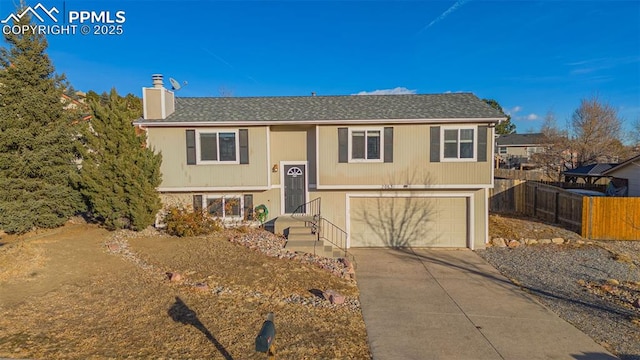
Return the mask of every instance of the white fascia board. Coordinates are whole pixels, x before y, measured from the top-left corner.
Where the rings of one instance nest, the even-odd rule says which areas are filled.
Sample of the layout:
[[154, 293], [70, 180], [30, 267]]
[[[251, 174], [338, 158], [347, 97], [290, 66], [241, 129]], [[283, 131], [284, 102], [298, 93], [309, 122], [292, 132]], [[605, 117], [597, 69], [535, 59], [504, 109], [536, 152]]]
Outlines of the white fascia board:
[[463, 190], [468, 189], [479, 189], [492, 188], [492, 184], [458, 184], [436, 185], [383, 185], [359, 185], [323, 185], [317, 184], [316, 189], [321, 190], [371, 190], [390, 191], [413, 190], [443, 189], [459, 189]]
[[361, 124], [365, 125], [370, 124], [466, 124], [489, 123], [495, 123], [507, 118], [440, 118], [436, 119], [367, 119], [345, 120], [297, 120], [275, 121], [201, 121], [179, 122], [153, 121], [145, 122], [145, 126], [158, 127], [192, 127], [247, 126], [284, 125], [348, 125]]
[[250, 191], [266, 191], [271, 189], [267, 186], [247, 186], [245, 187], [161, 187], [157, 188], [157, 192], [208, 192], [231, 191], [245, 192]]
[[396, 192], [390, 193], [371, 192], [363, 193], [348, 193], [345, 195], [349, 198], [385, 198], [389, 197], [394, 198], [439, 198], [456, 197], [467, 198], [473, 196], [475, 192], [465, 191], [451, 191], [449, 192], [431, 192], [409, 193]]

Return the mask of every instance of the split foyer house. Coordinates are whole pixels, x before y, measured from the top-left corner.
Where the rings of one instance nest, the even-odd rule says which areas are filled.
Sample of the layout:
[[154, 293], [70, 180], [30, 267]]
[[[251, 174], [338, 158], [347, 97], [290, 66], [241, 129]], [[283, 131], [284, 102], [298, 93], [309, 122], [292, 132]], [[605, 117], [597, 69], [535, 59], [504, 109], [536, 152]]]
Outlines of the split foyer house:
[[495, 124], [505, 119], [503, 115], [472, 94], [340, 96], [178, 98], [163, 86], [162, 76], [154, 75], [153, 87], [143, 88], [144, 116], [135, 123], [147, 132], [149, 146], [162, 154], [162, 183], [158, 190], [165, 204], [193, 205], [225, 218], [241, 218], [252, 214], [255, 206], [262, 205], [268, 209], [268, 220], [320, 206], [323, 217], [348, 234], [347, 247], [374, 247], [391, 246], [483, 248], [488, 238], [488, 189], [493, 187], [492, 155]]

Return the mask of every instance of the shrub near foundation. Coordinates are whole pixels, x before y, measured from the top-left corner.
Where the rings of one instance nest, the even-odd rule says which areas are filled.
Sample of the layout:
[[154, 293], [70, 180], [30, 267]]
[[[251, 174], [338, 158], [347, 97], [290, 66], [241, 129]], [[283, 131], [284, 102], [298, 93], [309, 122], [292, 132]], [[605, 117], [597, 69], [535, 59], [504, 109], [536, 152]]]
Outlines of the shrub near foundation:
[[166, 231], [169, 235], [183, 237], [205, 235], [222, 230], [223, 226], [219, 219], [210, 217], [205, 211], [193, 211], [178, 207], [170, 207], [167, 211], [165, 219]]

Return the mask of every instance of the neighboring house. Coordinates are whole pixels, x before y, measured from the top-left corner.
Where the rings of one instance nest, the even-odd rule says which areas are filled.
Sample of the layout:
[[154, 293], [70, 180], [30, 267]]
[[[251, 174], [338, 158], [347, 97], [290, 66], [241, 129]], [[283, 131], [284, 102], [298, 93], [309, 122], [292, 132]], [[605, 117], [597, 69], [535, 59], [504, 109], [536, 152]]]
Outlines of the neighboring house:
[[[612, 182], [619, 188], [625, 186], [627, 187], [627, 196], [634, 197], [640, 197], [640, 155], [638, 155], [612, 167], [602, 172], [602, 175], [608, 176], [612, 178]], [[621, 185], [617, 185], [618, 182]]]
[[501, 167], [510, 168], [516, 168], [535, 167], [530, 162], [531, 157], [534, 153], [545, 152], [544, 137], [543, 133], [537, 133], [519, 134], [515, 133], [513, 134], [499, 135], [496, 140], [496, 156]]
[[178, 204], [204, 208], [223, 218], [240, 218], [250, 216], [257, 205], [265, 205], [269, 212], [268, 220], [300, 210], [300, 206], [317, 198], [321, 199], [322, 217], [349, 233], [347, 247], [365, 247], [402, 246], [483, 248], [488, 239], [488, 190], [493, 187], [493, 168], [492, 164], [494, 125], [506, 117], [472, 94], [348, 96], [176, 98], [173, 92], [164, 88], [161, 75], [155, 75], [152, 88], [143, 88], [144, 116], [136, 124], [147, 132], [149, 146], [162, 154], [162, 183], [158, 190], [165, 205]]
[[63, 93], [60, 100], [63, 105], [63, 110], [74, 112], [75, 116], [72, 123], [76, 124], [83, 121], [87, 121], [92, 118], [91, 111], [89, 105], [85, 101], [85, 95], [83, 92], [77, 91], [76, 94], [77, 100]]

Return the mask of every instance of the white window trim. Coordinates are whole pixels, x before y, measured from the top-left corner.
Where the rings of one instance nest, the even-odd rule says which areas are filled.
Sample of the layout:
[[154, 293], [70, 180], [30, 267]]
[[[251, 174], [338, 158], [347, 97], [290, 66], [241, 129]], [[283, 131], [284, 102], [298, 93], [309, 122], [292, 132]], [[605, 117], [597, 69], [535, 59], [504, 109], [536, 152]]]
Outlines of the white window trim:
[[505, 146], [499, 146], [499, 153], [500, 155], [504, 155], [508, 154], [508, 148]]
[[[202, 207], [206, 212], [208, 216], [209, 214], [207, 204], [209, 199], [223, 199], [223, 204], [222, 208], [223, 214], [221, 219], [231, 219], [235, 220], [244, 218], [244, 197], [240, 194], [226, 194], [222, 195], [207, 195], [203, 196], [203, 202]], [[239, 198], [239, 206], [240, 214], [238, 215], [227, 216], [225, 206], [226, 201], [224, 200], [227, 198]]]
[[[384, 127], [348, 127], [348, 163], [380, 163], [384, 161]], [[380, 131], [380, 159], [352, 159], [352, 135], [353, 131], [365, 131], [365, 157], [367, 149], [366, 132], [371, 131]]]
[[[451, 125], [449, 126], [441, 126], [440, 131], [440, 162], [477, 162], [477, 144], [478, 129], [476, 125], [460, 126]], [[445, 130], [458, 130], [458, 158], [445, 158], [444, 154], [445, 150]], [[460, 158], [460, 143], [459, 139], [460, 135], [460, 130], [473, 130], [473, 158]]]
[[[199, 165], [224, 164], [240, 164], [239, 139], [239, 129], [227, 129], [209, 128], [207, 129], [196, 129], [196, 164]], [[217, 133], [218, 158], [220, 157], [219, 150], [220, 143], [219, 140], [219, 133], [235, 133], [235, 143], [236, 161], [206, 160], [201, 160], [201, 151], [200, 134], [210, 134], [212, 133]]]

